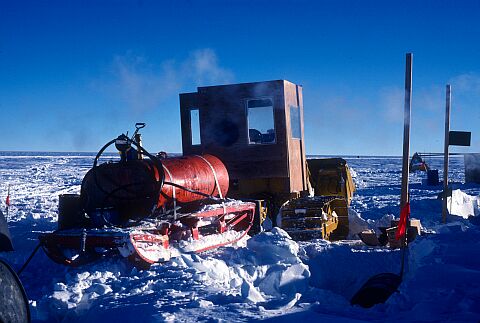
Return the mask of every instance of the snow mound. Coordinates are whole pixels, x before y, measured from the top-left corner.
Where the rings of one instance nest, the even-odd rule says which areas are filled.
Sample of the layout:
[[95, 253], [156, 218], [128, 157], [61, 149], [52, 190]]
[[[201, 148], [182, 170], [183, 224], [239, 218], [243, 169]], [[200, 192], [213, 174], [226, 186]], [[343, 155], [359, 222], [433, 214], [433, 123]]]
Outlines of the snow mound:
[[252, 292], [252, 288], [258, 290], [263, 297], [271, 302], [262, 305], [267, 309], [276, 309], [293, 306], [307, 289], [309, 284], [309, 279], [311, 275], [308, 266], [304, 264], [298, 255], [300, 249], [298, 244], [290, 238], [286, 232], [280, 228], [276, 227], [269, 232], [265, 232], [255, 236], [247, 241], [247, 248], [246, 252], [250, 254], [249, 261], [243, 262], [239, 271], [241, 272], [240, 276], [247, 282], [242, 285], [242, 296], [247, 297], [250, 301], [254, 300], [262, 302], [262, 298]]
[[478, 216], [480, 213], [480, 196], [472, 196], [467, 194], [463, 192], [459, 189], [452, 191], [452, 196], [447, 198], [447, 207], [450, 214], [454, 215], [459, 216], [466, 219], [471, 216]]
[[199, 255], [182, 255], [182, 260], [188, 267], [196, 269], [200, 275], [205, 275], [203, 281], [212, 280], [216, 285], [220, 284], [231, 290], [236, 290], [239, 297], [245, 302], [262, 303], [283, 299], [294, 300], [296, 294], [301, 293], [307, 289], [310, 275], [309, 269], [298, 257], [299, 245], [291, 239], [285, 231], [279, 228], [275, 228], [270, 232], [264, 232], [248, 240], [246, 248], [228, 248], [224, 255], [229, 259], [203, 258]]
[[391, 221], [395, 219], [395, 216], [391, 214], [386, 214], [382, 217], [376, 220], [368, 219], [366, 220], [362, 218], [361, 214], [350, 208], [348, 212], [349, 220], [349, 234], [348, 239], [358, 239], [358, 234], [365, 230], [370, 229], [374, 229], [379, 235], [381, 231], [377, 228], [384, 227], [390, 227]]
[[452, 224], [443, 227], [441, 234], [435, 234], [415, 240], [411, 246], [407, 273], [399, 289], [400, 293], [395, 295], [388, 301], [392, 313], [409, 311], [408, 318], [413, 321], [446, 321], [471, 322], [478, 321], [480, 313], [480, 231], [476, 228], [467, 228], [459, 224]]
[[366, 187], [366, 183], [358, 176], [357, 172], [353, 169], [351, 165], [349, 165], [349, 169], [352, 179], [354, 182], [356, 187], [358, 188], [362, 188]]
[[265, 232], [262, 234], [257, 235], [249, 239], [246, 246], [256, 254], [256, 260], [261, 264], [269, 263], [272, 264], [279, 262], [288, 263], [298, 263], [299, 261], [298, 256], [299, 248], [298, 244], [291, 239], [287, 232], [277, 226], [269, 232]]
[[[34, 318], [42, 320], [68, 320], [80, 317], [90, 318], [98, 316], [108, 318], [111, 312], [118, 316], [119, 304], [123, 304], [123, 311], [127, 312], [129, 307], [144, 303], [145, 298], [156, 305], [145, 311], [145, 315], [156, 310], [155, 306], [162, 308], [179, 306], [201, 309], [210, 309], [230, 303], [259, 304], [259, 308], [267, 315], [278, 315], [278, 311], [285, 311], [293, 307], [309, 288], [310, 270], [298, 256], [300, 248], [281, 228], [275, 228], [270, 232], [264, 232], [248, 240], [242, 246], [230, 247], [200, 254], [182, 252], [166, 263], [152, 266], [150, 270], [140, 270], [131, 267], [119, 258], [100, 262], [89, 267], [88, 271], [80, 269], [67, 270], [64, 276], [53, 281], [51, 291], [42, 297], [34, 306]], [[172, 313], [179, 309], [164, 313], [160, 320], [176, 320]], [[205, 298], [202, 294], [208, 294], [208, 290], [216, 292], [216, 297]], [[131, 315], [125, 313], [127, 319], [134, 319]]]
[[359, 233], [365, 230], [369, 229], [369, 223], [361, 217], [361, 215], [354, 210], [350, 208], [348, 211], [349, 229], [349, 238], [354, 239], [352, 238], [357, 238], [358, 233]]
[[118, 273], [100, 270], [91, 272], [83, 271], [66, 275], [64, 282], [60, 281], [53, 284], [53, 290], [52, 294], [44, 296], [40, 301], [36, 310], [39, 317], [50, 315], [60, 317], [68, 313], [78, 315], [87, 312], [96, 299], [104, 297], [113, 292], [112, 283], [118, 280]]

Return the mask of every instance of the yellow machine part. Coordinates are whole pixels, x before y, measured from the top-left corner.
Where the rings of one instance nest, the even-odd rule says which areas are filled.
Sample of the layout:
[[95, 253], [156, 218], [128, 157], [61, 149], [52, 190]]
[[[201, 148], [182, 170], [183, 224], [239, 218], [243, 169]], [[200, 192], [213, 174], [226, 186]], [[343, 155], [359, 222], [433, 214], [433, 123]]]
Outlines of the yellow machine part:
[[302, 239], [319, 238], [336, 240], [346, 238], [349, 232], [348, 211], [355, 188], [353, 180], [345, 160], [338, 158], [330, 158], [328, 159], [311, 159], [307, 160], [307, 166], [310, 184], [314, 192], [314, 197], [297, 199], [288, 201], [281, 209], [282, 221], [282, 227], [295, 239]]
[[336, 196], [343, 197], [347, 202], [347, 206], [349, 206], [356, 188], [346, 161], [341, 158], [330, 158], [326, 159], [308, 159], [307, 163], [309, 174], [309, 179], [316, 196]]
[[262, 225], [263, 223], [266, 219], [270, 211], [269, 205], [269, 201], [265, 200], [254, 200], [256, 206], [254, 220], [252, 227], [250, 231], [252, 234], [256, 234], [262, 231]]
[[341, 158], [330, 158], [326, 159], [308, 159], [307, 164], [310, 174], [310, 179], [316, 196], [334, 196], [338, 198], [332, 202], [332, 208], [338, 216], [339, 223], [338, 228], [331, 236], [332, 239], [345, 239], [349, 231], [348, 210], [356, 188], [348, 166], [345, 160]]
[[337, 199], [334, 197], [304, 197], [291, 200], [283, 205], [280, 212], [281, 218], [281, 227], [295, 240], [305, 240], [317, 238], [330, 239], [331, 235], [337, 228], [339, 224], [339, 218], [333, 210], [332, 203]]
[[267, 217], [271, 218], [272, 222], [276, 222], [276, 216], [280, 211], [282, 221], [281, 225], [295, 240], [304, 240], [314, 238], [330, 239], [334, 240], [346, 238], [349, 232], [348, 217], [348, 209], [355, 190], [355, 186], [349, 170], [345, 160], [338, 158], [328, 159], [307, 159], [308, 178], [310, 185], [314, 192], [314, 197], [306, 197], [309, 192], [289, 192], [287, 188], [287, 182], [285, 178], [262, 178], [242, 179], [230, 183], [229, 197], [255, 200], [257, 206], [256, 217], [253, 230], [257, 232], [261, 230], [260, 226]]

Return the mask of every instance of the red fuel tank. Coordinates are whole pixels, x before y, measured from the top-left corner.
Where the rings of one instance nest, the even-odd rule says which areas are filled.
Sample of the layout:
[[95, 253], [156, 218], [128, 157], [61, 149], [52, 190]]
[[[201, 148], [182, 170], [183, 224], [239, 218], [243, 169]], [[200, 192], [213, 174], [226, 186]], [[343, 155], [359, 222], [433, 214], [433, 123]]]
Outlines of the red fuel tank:
[[[163, 165], [165, 176], [165, 182], [171, 182], [187, 188], [211, 195], [225, 197], [228, 191], [229, 185], [229, 176], [226, 167], [216, 156], [208, 155], [196, 155], [163, 159], [161, 161]], [[205, 198], [198, 194], [192, 193], [180, 188], [177, 188], [171, 185], [165, 184], [159, 197], [158, 206], [166, 205], [165, 203], [175, 197], [177, 201], [182, 203], [195, 201]], [[221, 194], [219, 194], [217, 184], [220, 188]]]

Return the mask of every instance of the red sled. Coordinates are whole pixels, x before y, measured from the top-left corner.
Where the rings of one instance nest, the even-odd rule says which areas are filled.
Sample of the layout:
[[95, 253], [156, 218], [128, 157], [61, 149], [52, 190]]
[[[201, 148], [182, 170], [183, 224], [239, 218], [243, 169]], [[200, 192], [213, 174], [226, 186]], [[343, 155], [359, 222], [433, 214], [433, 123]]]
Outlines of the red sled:
[[140, 268], [146, 268], [155, 263], [168, 261], [173, 256], [180, 253], [201, 252], [235, 243], [244, 237], [252, 226], [255, 210], [255, 203], [232, 200], [221, 204], [205, 205], [202, 210], [185, 214], [180, 213], [168, 220], [156, 220], [144, 221], [131, 228], [106, 227], [100, 228], [78, 228], [62, 230], [40, 234], [39, 239], [46, 254], [57, 263], [76, 267], [95, 261], [107, 255], [118, 254], [127, 258]]

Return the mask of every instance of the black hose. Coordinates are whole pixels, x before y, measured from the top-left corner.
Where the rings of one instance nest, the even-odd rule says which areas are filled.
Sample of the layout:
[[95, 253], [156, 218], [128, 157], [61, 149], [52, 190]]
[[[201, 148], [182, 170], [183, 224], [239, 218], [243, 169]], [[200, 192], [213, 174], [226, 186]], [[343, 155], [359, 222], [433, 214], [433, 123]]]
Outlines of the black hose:
[[[165, 176], [163, 166], [160, 160], [155, 156], [151, 154], [136, 142], [125, 136], [126, 143], [132, 144], [137, 148], [139, 152], [148, 157], [149, 157], [153, 164], [151, 170], [156, 181], [155, 167], [157, 169], [159, 177], [157, 181], [158, 185], [154, 185], [153, 189], [142, 196], [138, 196], [137, 194], [132, 194], [135, 196], [127, 198], [131, 200], [145, 198], [152, 199], [158, 199], [158, 197], [161, 193]], [[92, 169], [94, 182], [97, 187], [105, 196], [102, 205], [106, 204], [107, 199], [111, 198], [120, 199], [127, 199], [126, 197], [122, 196], [123, 197], [114, 196], [115, 193], [124, 189], [128, 194], [130, 191], [128, 187], [144, 184], [142, 183], [144, 182], [130, 183], [117, 187], [111, 191], [107, 191], [99, 182], [97, 170], [99, 159], [107, 148], [116, 142], [117, 138], [111, 140], [104, 145], [97, 153], [94, 160]], [[146, 216], [141, 218], [138, 222], [153, 215], [153, 211]], [[115, 226], [111, 223], [102, 215], [104, 222], [110, 225]], [[114, 184], [116, 183], [110, 178], [108, 179]], [[84, 202], [84, 210], [86, 207], [86, 202]]]
[[[118, 187], [112, 191], [109, 192], [102, 187], [99, 182], [96, 168], [98, 163], [99, 159], [105, 150], [111, 145], [116, 142], [117, 138], [110, 141], [101, 148], [97, 154], [94, 160], [93, 167], [92, 166], [94, 180], [97, 187], [109, 198], [115, 198], [112, 193], [122, 190], [126, 190], [127, 187], [133, 186], [133, 184], [131, 183], [124, 185]], [[126, 140], [131, 144], [135, 145], [140, 152], [150, 158], [156, 167], [159, 174], [159, 186], [158, 195], [162, 190], [163, 184], [165, 177], [163, 166], [160, 160], [156, 157], [151, 154], [137, 143], [126, 136]], [[158, 193], [153, 191], [143, 196], [145, 198], [154, 196]], [[142, 198], [142, 196], [137, 196], [131, 199]], [[125, 199], [125, 196], [120, 198]], [[136, 184], [141, 184], [140, 182]]]
[[93, 167], [91, 168], [95, 168], [97, 165], [98, 160], [106, 149], [107, 148], [112, 144], [115, 143], [115, 142], [117, 138], [113, 139], [102, 147], [97, 154], [94, 160]]
[[41, 245], [41, 243], [38, 243], [37, 245], [26, 261], [23, 265], [19, 270], [17, 273], [20, 277], [20, 275], [27, 266], [34, 256], [40, 247]]
[[135, 145], [140, 152], [150, 158], [157, 168], [160, 178], [159, 177], [160, 187], [160, 192], [162, 188], [165, 180], [165, 173], [163, 167], [163, 165], [160, 160], [155, 156], [151, 154], [136, 142], [129, 139], [128, 140]]

